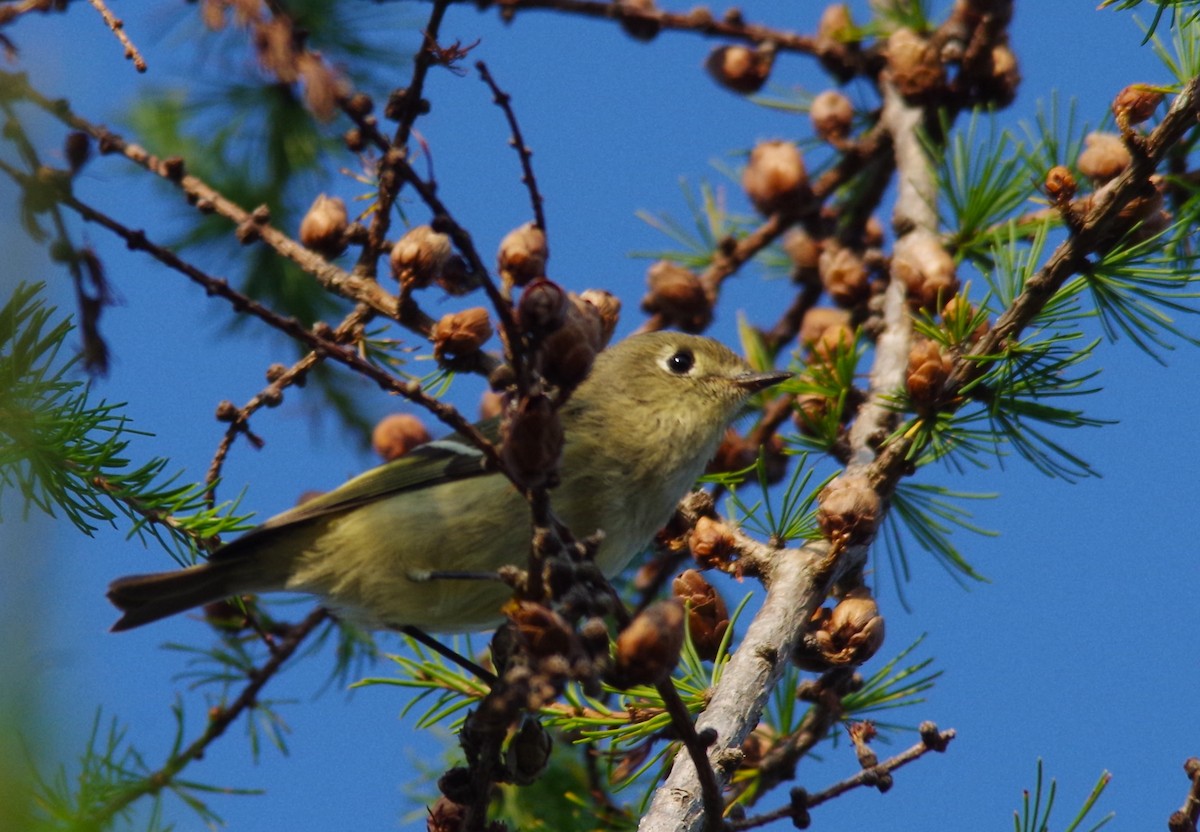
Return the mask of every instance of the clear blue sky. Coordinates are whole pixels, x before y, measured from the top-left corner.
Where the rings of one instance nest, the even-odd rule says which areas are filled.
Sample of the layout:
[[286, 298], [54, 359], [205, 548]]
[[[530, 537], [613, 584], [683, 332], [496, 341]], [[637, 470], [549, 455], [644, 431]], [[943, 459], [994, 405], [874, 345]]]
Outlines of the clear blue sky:
[[[1098, 351], [1104, 392], [1088, 403], [1094, 414], [1120, 423], [1070, 436], [1070, 446], [1105, 475], [1073, 485], [1043, 478], [1021, 462], [960, 478], [932, 469], [921, 479], [1002, 496], [977, 506], [976, 520], [1002, 536], [962, 540], [966, 554], [992, 582], [964, 592], [930, 559], [917, 556], [906, 614], [885, 577], [880, 592], [889, 628], [883, 659], [928, 632], [918, 656], [933, 656], [944, 674], [925, 702], [904, 715], [912, 724], [928, 718], [960, 734], [948, 753], [900, 771], [890, 794], [859, 791], [813, 813], [820, 829], [1005, 828], [1042, 755], [1059, 788], [1061, 827], [1104, 768], [1115, 776], [1101, 807], [1118, 812], [1114, 828], [1160, 828], [1187, 791], [1180, 764], [1200, 749], [1194, 701], [1200, 678], [1196, 641], [1195, 398], [1190, 385], [1200, 369], [1195, 350], [1179, 349], [1164, 369], [1122, 343]], [[666, 243], [633, 215], [638, 208], [684, 214], [677, 178], [721, 180], [710, 163], [761, 138], [807, 135], [807, 120], [766, 111], [715, 87], [699, 67], [712, 43], [688, 34], [665, 34], [649, 46], [632, 41], [610, 24], [541, 13], [523, 14], [509, 27], [467, 5], [449, 12], [443, 38], [471, 42], [513, 98], [547, 201], [552, 276], [574, 289], [602, 286], [625, 298], [624, 332], [636, 326], [645, 264], [626, 255]], [[196, 622], [183, 618], [118, 636], [106, 632], [114, 616], [103, 589], [117, 575], [166, 567], [167, 557], [109, 530], [86, 540], [65, 523], [21, 522], [18, 508], [6, 502], [0, 537], [0, 628], [30, 635], [0, 647], [0, 698], [27, 682], [44, 731], [31, 734], [41, 763], [72, 759], [82, 748], [97, 708], [129, 726], [128, 739], [157, 767], [171, 744], [176, 691], [187, 709], [189, 738], [203, 725], [205, 704], [173, 678], [186, 667], [183, 655], [159, 649], [164, 642], [204, 643]], [[291, 756], [268, 750], [251, 766], [239, 725], [187, 774], [201, 781], [265, 789], [265, 797], [213, 797], [212, 805], [236, 830], [424, 829], [404, 795], [420, 766], [437, 767], [440, 750], [419, 738], [394, 689], [318, 693], [331, 663], [322, 654], [270, 685], [268, 697], [297, 700], [286, 708]], [[260, 389], [265, 366], [283, 358], [274, 339], [227, 333], [228, 310], [181, 278], [117, 246], [98, 229], [87, 229], [123, 302], [102, 320], [115, 360], [111, 378], [95, 383], [95, 395], [126, 403], [138, 427], [156, 435], [133, 443], [135, 460], [166, 454], [188, 479], [201, 480], [222, 429], [210, 416], [220, 399], [243, 402]], [[138, 78], [88, 6], [76, 3], [68, 15], [23, 21], [10, 31], [44, 91], [71, 97], [79, 112], [113, 124], [144, 84], [167, 85], [218, 71], [187, 49], [185, 19], [195, 7], [167, 4], [121, 10], [152, 70]], [[1077, 98], [1083, 119], [1099, 121], [1114, 93], [1129, 82], [1169, 82], [1129, 17], [1076, 2], [1019, 3], [1012, 36], [1025, 78], [1017, 102], [999, 121], [1015, 129], [1052, 90]], [[503, 121], [477, 77], [434, 72], [429, 91], [434, 111], [417, 126], [432, 148], [443, 198], [489, 254], [506, 231], [529, 218]], [[225, 497], [246, 489], [243, 506], [265, 517], [291, 505], [302, 490], [329, 488], [375, 462], [331, 424], [314, 425], [300, 397], [290, 392], [286, 404], [253, 420], [269, 444], [259, 453], [240, 446], [225, 470]], [[180, 206], [116, 164], [95, 165], [78, 186], [90, 199], [152, 229]], [[774, 321], [776, 299], [750, 274], [734, 281], [713, 334], [733, 344], [737, 308], [759, 324]], [[69, 309], [65, 275], [10, 235], [1, 282], [46, 278]], [[411, 52], [425, 5], [359, 3], [401, 52]], [[746, 0], [745, 18], [811, 32], [821, 5]], [[772, 81], [819, 92], [826, 84], [814, 60], [788, 54], [780, 59]], [[803, 765], [801, 784], [816, 790], [854, 770], [849, 752]], [[183, 831], [201, 828], [189, 811], [168, 800], [167, 811]], [[379, 415], [396, 403], [364, 388], [363, 408]], [[314, 188], [354, 196], [357, 184], [335, 178]], [[12, 186], [0, 180], [0, 211], [12, 211]], [[466, 385], [457, 400], [472, 403], [479, 389]]]

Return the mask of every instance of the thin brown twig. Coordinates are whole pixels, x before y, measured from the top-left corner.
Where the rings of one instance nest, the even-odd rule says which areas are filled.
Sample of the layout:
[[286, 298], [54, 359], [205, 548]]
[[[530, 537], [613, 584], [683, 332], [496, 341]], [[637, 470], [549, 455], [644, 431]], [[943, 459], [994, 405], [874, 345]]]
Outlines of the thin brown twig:
[[147, 70], [147, 65], [142, 55], [129, 38], [124, 29], [124, 21], [112, 13], [103, 0], [89, 0], [90, 4], [99, 12], [110, 29], [124, 48], [124, 57], [132, 61], [137, 72], [142, 73]]
[[871, 774], [874, 769], [891, 772], [919, 759], [930, 752], [944, 753], [948, 745], [957, 735], [954, 729], [940, 731], [930, 721], [921, 725], [922, 740], [904, 751], [880, 763], [871, 769], [861, 770], [853, 776], [809, 796], [809, 807], [815, 807], [855, 788], [866, 785], [874, 785]]
[[700, 281], [710, 301], [715, 305], [720, 286], [724, 280], [734, 274], [746, 263], [777, 239], [796, 222], [799, 216], [819, 210], [819, 202], [814, 198], [803, 210], [794, 214], [775, 213], [769, 216], [755, 229], [745, 236], [735, 240], [730, 238], [724, 246], [719, 245], [711, 264], [700, 276]]
[[[100, 260], [89, 247], [77, 247], [72, 243], [60, 206], [52, 205], [48, 212], [57, 239], [50, 248], [62, 250], [63, 254], [60, 258], [65, 264], [72, 280], [79, 315], [78, 324], [83, 343], [81, 352], [85, 369], [91, 374], [106, 375], [109, 367], [108, 347], [100, 332], [99, 322], [104, 310], [112, 301]], [[16, 145], [18, 153], [35, 180], [41, 177], [45, 185], [52, 188], [59, 186], [65, 181], [61, 174], [42, 164], [37, 149], [29, 137], [21, 120], [15, 117], [11, 102], [6, 101], [0, 107], [8, 117], [6, 137]], [[15, 178], [21, 175], [6, 163], [3, 169]]]
[[422, 93], [429, 70], [435, 65], [438, 52], [437, 41], [443, 19], [451, 3], [447, 0], [433, 0], [431, 14], [424, 30], [422, 45], [414, 59], [413, 75], [405, 91], [403, 106], [391, 144], [392, 147], [402, 149], [406, 146], [416, 119], [420, 114]]
[[[864, 132], [861, 138], [847, 146], [838, 162], [812, 183], [810, 198], [787, 214], [777, 213], [767, 217], [756, 229], [718, 252], [709, 266], [700, 276], [701, 283], [710, 299], [715, 300], [721, 283], [798, 222], [816, 219], [825, 201], [859, 172], [891, 151], [890, 136], [877, 125]], [[891, 171], [890, 166], [879, 174], [886, 180]]]
[[[500, 322], [500, 335], [506, 357], [516, 373], [519, 391], [527, 389], [530, 379], [530, 368], [510, 304], [494, 282], [468, 231], [456, 220], [437, 194], [436, 181], [423, 179], [411, 165], [405, 148], [398, 143], [402, 137], [407, 141], [408, 132], [398, 129], [396, 138], [389, 143], [371, 116], [366, 116], [348, 105], [352, 97], [342, 99], [343, 108], [361, 130], [384, 152], [379, 179], [380, 196], [376, 206], [376, 221], [382, 223], [378, 231], [372, 230], [366, 249], [378, 251], [387, 228], [387, 220], [379, 217], [389, 211], [402, 182], [411, 185], [432, 213], [435, 228], [449, 235], [474, 276], [478, 278]], [[420, 55], [438, 50], [436, 41], [431, 40], [430, 33], [435, 35], [448, 2], [437, 0]], [[402, 322], [411, 298], [405, 297], [403, 302], [394, 301], [395, 312], [379, 311]], [[480, 373], [487, 375], [499, 364], [495, 359], [479, 352]], [[405, 96], [406, 103], [411, 101], [411, 86]], [[367, 273], [374, 274], [373, 262]], [[426, 69], [435, 62], [429, 58]], [[361, 303], [371, 301], [356, 297]]]
[[[20, 0], [20, 2], [7, 3], [0, 7], [0, 26], [6, 25], [22, 15], [34, 12], [47, 13], [53, 11], [65, 11], [65, 4], [59, 4], [49, 0]], [[7, 39], [4, 40], [7, 46]]]
[[480, 707], [467, 715], [459, 735], [459, 742], [465, 752], [470, 786], [461, 828], [462, 832], [485, 832], [488, 827], [488, 810], [491, 803], [493, 790], [501, 778], [502, 745], [508, 731], [518, 717], [514, 713], [510, 703], [504, 702], [500, 686], [494, 686], [481, 702]]
[[523, 171], [522, 182], [528, 189], [536, 226], [544, 232], [547, 228], [543, 207], [543, 199], [539, 191], [531, 162], [532, 153], [524, 139], [514, 112], [511, 106], [511, 95], [501, 90], [483, 61], [478, 61], [475, 65], [483, 81], [487, 84], [493, 95], [493, 100], [501, 109], [505, 116], [511, 131], [510, 143], [518, 154]]
[[[639, 595], [632, 609], [635, 615], [645, 609], [658, 598], [660, 593], [667, 584], [677, 573], [684, 563], [691, 558], [691, 553], [685, 548], [676, 552], [660, 546], [654, 556], [646, 562], [638, 573], [637, 587]], [[648, 569], [652, 569], [648, 581], [642, 580]]]
[[[784, 551], [779, 545], [761, 542], [733, 524], [727, 524], [725, 530], [726, 542], [730, 549], [730, 559], [736, 559], [736, 574], [740, 576], [768, 574], [772, 562], [781, 556]], [[682, 499], [677, 507], [678, 514], [689, 528], [694, 528], [699, 519], [704, 516], [716, 517], [713, 494], [703, 491], [694, 491]], [[734, 572], [733, 567], [723, 567], [724, 571]]]
[[[922, 731], [923, 739], [908, 749], [870, 768], [860, 770], [853, 775], [817, 793], [805, 794], [800, 790], [804, 810], [815, 807], [856, 788], [875, 785], [880, 773], [894, 771], [932, 752], [944, 752], [946, 746], [957, 735], [953, 729], [941, 731], [927, 724]], [[790, 805], [774, 811], [726, 823], [728, 828], [737, 831], [752, 829], [786, 818], [796, 818], [797, 807]], [[933, 731], [932, 742], [925, 739], [927, 725]]]
[[770, 747], [756, 766], [760, 774], [754, 781], [754, 801], [758, 800], [778, 785], [794, 778], [797, 764], [803, 756], [829, 735], [830, 730], [843, 716], [842, 698], [862, 681], [851, 668], [837, 668], [826, 673], [815, 681], [802, 683], [803, 699], [812, 703], [794, 732], [779, 739]]
[[[641, 706], [622, 709], [600, 709], [572, 704], [557, 700], [544, 703], [538, 709], [539, 714], [566, 720], [580, 718], [605, 721], [627, 725], [636, 725], [650, 721], [667, 712], [665, 709], [649, 706]], [[474, 687], [470, 690], [464, 690], [448, 682], [441, 683], [439, 690], [456, 692], [477, 702], [482, 700], [488, 693], [487, 685], [493, 682], [471, 669], [470, 671], [476, 678]], [[416, 628], [402, 628], [401, 632], [406, 635], [411, 635], [410, 630]]]
[[[676, 733], [692, 761], [701, 790], [707, 829], [716, 832], [720, 829], [720, 821], [724, 813], [722, 788], [708, 756], [708, 748], [715, 734], [707, 742], [702, 738], [692, 717], [675, 686], [672, 678], [668, 676], [655, 684]], [[610, 596], [612, 611], [619, 627], [624, 629], [634, 618], [624, 600], [610, 582], [605, 581], [605, 586]], [[709, 495], [701, 493], [694, 495], [693, 503], [697, 505], [706, 501]]]
[[183, 160], [177, 157], [163, 159], [101, 125], [94, 124], [74, 113], [64, 101], [49, 99], [29, 85], [26, 77], [11, 73], [0, 73], [9, 87], [16, 87], [15, 93], [58, 117], [64, 124], [89, 135], [97, 141], [101, 154], [118, 153], [148, 171], [176, 185], [201, 212], [216, 213], [237, 225], [243, 242], [248, 242], [255, 236], [318, 280], [325, 288], [357, 302], [365, 303], [389, 318], [396, 318], [396, 300], [372, 280], [359, 277], [338, 267], [271, 226], [269, 217], [264, 210], [248, 211], [187, 171]]
[[143, 795], [159, 791], [170, 784], [188, 764], [203, 757], [208, 746], [222, 735], [242, 713], [255, 706], [262, 688], [277, 674], [287, 659], [291, 657], [310, 634], [329, 617], [324, 608], [317, 608], [299, 623], [288, 628], [283, 639], [273, 644], [270, 657], [260, 666], [247, 672], [248, 682], [234, 701], [212, 712], [206, 727], [199, 737], [183, 750], [173, 756], [159, 769], [143, 778], [138, 784], [123, 791], [90, 819], [101, 826]]
[[[76, 302], [79, 313], [78, 324], [83, 343], [81, 352], [85, 369], [90, 373], [102, 376], [107, 375], [109, 368], [109, 351], [100, 329], [100, 319], [105, 307], [113, 303], [98, 256], [86, 249], [77, 249], [71, 242], [61, 208], [56, 205], [50, 213], [57, 238], [57, 244], [72, 254], [65, 259], [74, 289]], [[84, 268], [90, 261], [90, 268]]]
[[[249, 431], [249, 417], [260, 408], [277, 404], [284, 389], [298, 382], [314, 367], [324, 359], [320, 351], [311, 351], [290, 366], [278, 373], [263, 390], [256, 394], [229, 419], [230, 423], [210, 463], [205, 479], [207, 496], [210, 506], [215, 500], [215, 487], [225, 460], [236, 438], [241, 435], [253, 436]], [[359, 305], [333, 330], [331, 338], [340, 343], [349, 335], [359, 329], [370, 318], [371, 310], [364, 305]]]
[[423, 110], [421, 105], [424, 86], [429, 70], [436, 64], [437, 40], [442, 22], [449, 5], [446, 0], [435, 0], [422, 36], [422, 43], [413, 60], [413, 74], [400, 99], [396, 130], [390, 140], [385, 138], [373, 118], [368, 122], [366, 116], [360, 116], [348, 104], [352, 97], [344, 97], [339, 102], [341, 106], [371, 138], [383, 153], [377, 172], [378, 194], [366, 244], [355, 269], [367, 275], [375, 275], [377, 259], [384, 249], [384, 242], [390, 226], [392, 208], [406, 178], [399, 171], [409, 165], [408, 143], [415, 122]]
[[398, 167], [403, 177], [417, 192], [422, 200], [434, 212], [436, 224], [450, 236], [478, 279], [500, 322], [500, 333], [506, 357], [516, 373], [518, 390], [527, 390], [530, 380], [531, 368], [510, 302], [504, 296], [489, 273], [480, 256], [469, 233], [454, 219], [445, 205], [437, 195], [435, 183], [424, 181], [406, 161], [400, 160]]
[[[734, 9], [719, 18], [703, 6], [689, 12], [677, 13], [655, 8], [645, 8], [630, 4], [600, 0], [501, 0], [481, 3], [476, 0], [470, 1], [483, 9], [494, 5], [506, 19], [520, 12], [536, 10], [554, 11], [622, 23], [636, 24], [755, 44], [773, 43], [777, 50], [827, 57], [834, 45], [817, 38], [745, 21]], [[862, 55], [847, 53], [844, 59], [848, 65], [846, 69], [858, 72], [864, 70], [865, 60]], [[468, 0], [453, 0], [465, 4]]]
[[461, 434], [484, 454], [489, 469], [508, 473], [494, 445], [454, 407], [426, 393], [418, 382], [397, 379], [326, 335], [313, 330], [329, 329], [318, 324], [312, 331], [293, 318], [285, 318], [234, 289], [225, 280], [213, 277], [180, 258], [169, 250], [150, 241], [144, 232], [129, 228], [70, 195], [63, 195], [59, 200], [88, 221], [99, 224], [120, 236], [131, 250], [144, 251], [205, 288], [206, 292], [229, 301], [236, 310], [251, 314], [324, 356], [331, 358], [374, 382], [382, 389], [401, 395], [429, 412], [440, 421]]
[[[716, 832], [720, 829], [720, 822], [724, 812], [722, 788], [708, 756], [708, 748], [716, 734], [707, 741], [702, 738], [691, 715], [674, 684], [673, 678], [669, 677], [654, 683], [677, 736], [690, 757], [700, 786], [707, 829]], [[609, 582], [606, 586], [612, 601], [612, 608], [619, 627], [625, 628], [634, 617], [614, 587]]]
[[190, 540], [199, 551], [207, 551], [206, 543], [209, 539], [202, 536], [192, 527], [179, 521], [175, 515], [147, 506], [145, 502], [132, 493], [126, 484], [113, 483], [110, 478], [90, 472], [82, 470], [79, 465], [70, 460], [61, 463], [68, 469], [81, 476], [87, 477], [89, 484], [103, 492], [109, 499], [122, 504], [152, 525], [160, 525], [168, 529], [173, 533]]
[[[264, 206], [249, 212], [194, 175], [187, 173], [183, 160], [177, 157], [160, 158], [101, 125], [94, 124], [74, 113], [65, 101], [49, 99], [31, 86], [23, 74], [0, 72], [0, 81], [6, 86], [9, 97], [25, 98], [60, 119], [65, 124], [96, 139], [102, 153], [119, 153], [134, 163], [176, 185], [201, 213], [216, 213], [233, 222], [243, 243], [260, 240], [312, 276], [328, 291], [366, 306], [427, 339], [435, 321], [422, 312], [415, 302], [401, 303], [373, 279], [344, 270], [271, 225], [269, 215]], [[487, 376], [499, 363], [495, 356], [479, 351], [468, 360], [455, 362], [457, 372], [474, 372]], [[435, 208], [459, 233], [454, 239], [475, 268], [483, 266], [471, 243], [469, 235], [450, 219], [445, 205], [438, 200]], [[406, 177], [420, 182], [419, 176], [405, 164]], [[434, 195], [432, 186], [417, 189], [424, 195]]]
[[707, 829], [711, 832], [719, 832], [724, 812], [724, 802], [721, 786], [708, 755], [708, 747], [716, 737], [713, 732], [707, 742], [701, 736], [672, 679], [668, 677], [655, 685], [665, 705], [675, 731], [688, 753], [696, 770], [700, 784]]

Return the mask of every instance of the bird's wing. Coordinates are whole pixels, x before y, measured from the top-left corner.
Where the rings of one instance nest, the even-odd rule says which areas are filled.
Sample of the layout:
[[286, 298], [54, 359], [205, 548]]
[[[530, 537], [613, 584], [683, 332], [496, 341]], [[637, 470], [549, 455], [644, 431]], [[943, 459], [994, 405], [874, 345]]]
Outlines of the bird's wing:
[[[458, 433], [445, 438], [419, 446], [398, 459], [367, 471], [331, 491], [309, 500], [301, 505], [277, 515], [213, 553], [212, 559], [236, 556], [243, 547], [279, 530], [344, 512], [374, 501], [404, 492], [491, 473], [482, 452]], [[497, 442], [499, 435], [499, 419], [490, 419], [477, 426], [486, 438]]]

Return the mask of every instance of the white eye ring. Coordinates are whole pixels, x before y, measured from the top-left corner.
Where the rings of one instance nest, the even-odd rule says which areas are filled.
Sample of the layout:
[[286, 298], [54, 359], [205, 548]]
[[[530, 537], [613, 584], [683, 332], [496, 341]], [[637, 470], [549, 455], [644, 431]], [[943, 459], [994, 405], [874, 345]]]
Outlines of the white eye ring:
[[682, 347], [675, 350], [669, 355], [660, 360], [660, 364], [666, 371], [672, 375], [680, 377], [690, 375], [695, 366], [695, 356], [692, 350], [686, 347]]

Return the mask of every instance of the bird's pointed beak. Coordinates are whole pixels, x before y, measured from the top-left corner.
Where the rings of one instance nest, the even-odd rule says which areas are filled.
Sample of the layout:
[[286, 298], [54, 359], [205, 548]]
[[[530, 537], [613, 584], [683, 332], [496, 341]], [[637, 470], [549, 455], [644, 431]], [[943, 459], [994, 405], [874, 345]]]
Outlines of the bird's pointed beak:
[[793, 377], [792, 373], [781, 371], [770, 371], [772, 372], [745, 373], [733, 378], [736, 384], [750, 394], [766, 389]]

